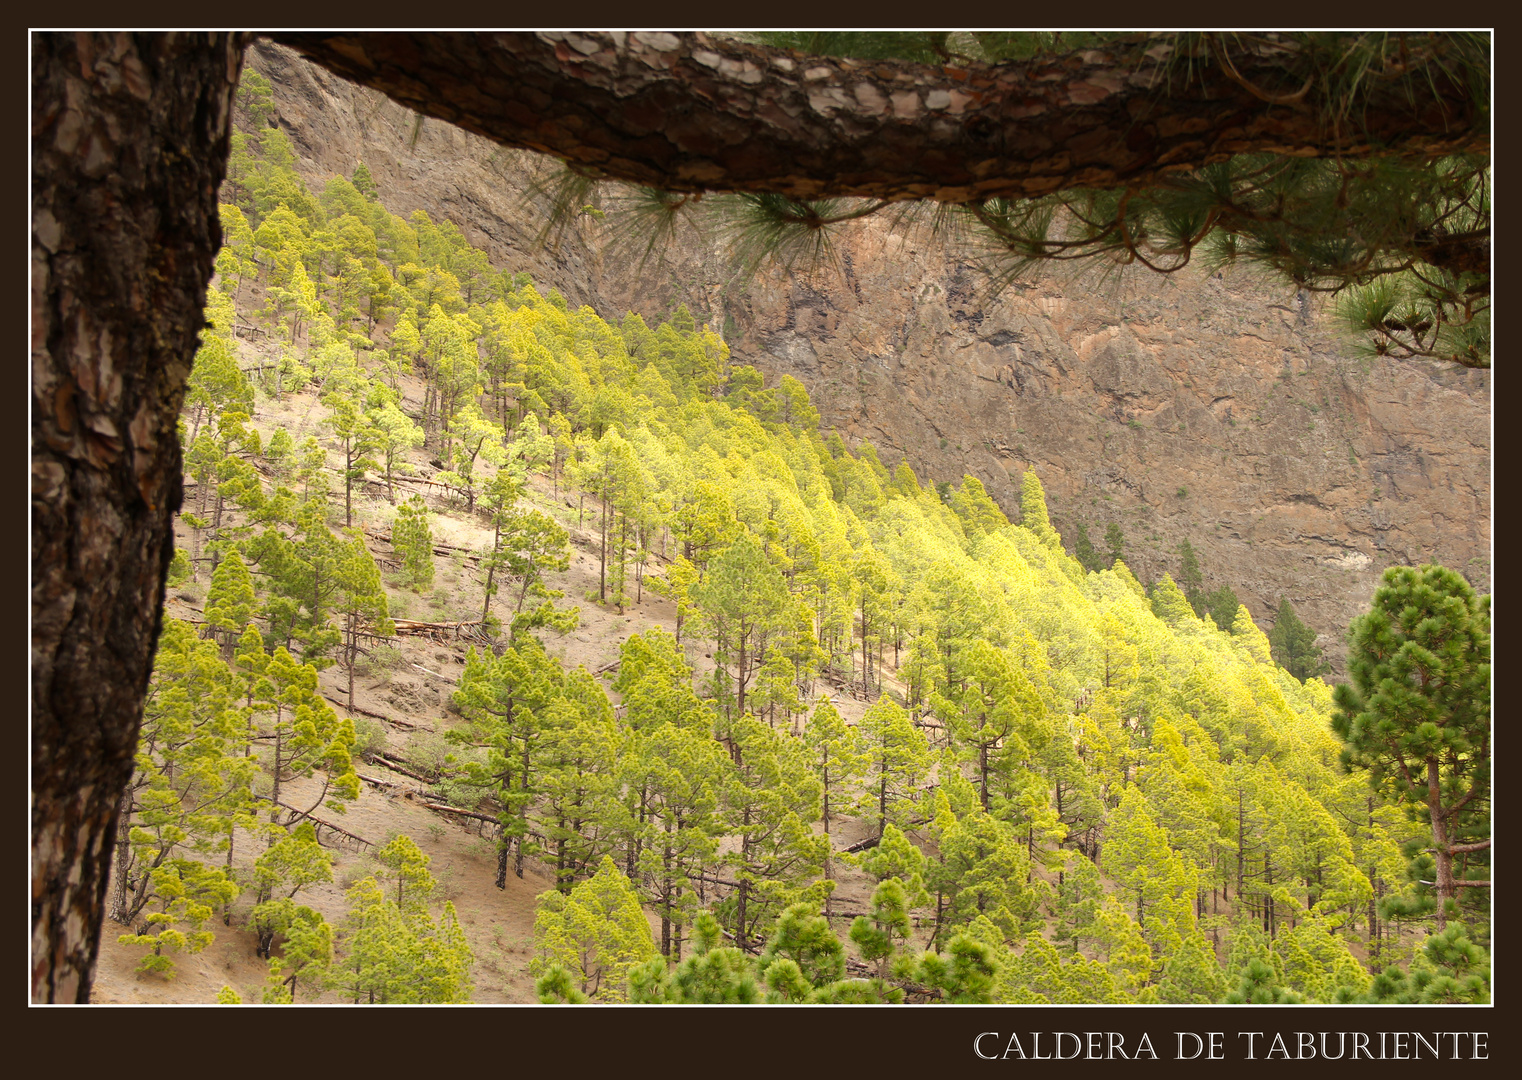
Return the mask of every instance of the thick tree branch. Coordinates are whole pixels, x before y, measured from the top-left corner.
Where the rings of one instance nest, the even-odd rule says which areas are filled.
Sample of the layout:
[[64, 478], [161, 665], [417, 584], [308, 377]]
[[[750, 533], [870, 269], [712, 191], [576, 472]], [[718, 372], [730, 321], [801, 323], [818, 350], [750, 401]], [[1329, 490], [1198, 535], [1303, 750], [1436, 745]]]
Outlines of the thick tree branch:
[[1481, 851], [1490, 849], [1491, 845], [1491, 839], [1473, 843], [1450, 845], [1448, 849], [1450, 854], [1458, 854]]
[[1406, 77], [1415, 66], [1444, 48], [1445, 38], [1427, 35], [1413, 42], [1399, 76], [1369, 75], [1356, 120], [1344, 116], [1320, 87], [1270, 102], [1248, 88], [1276, 84], [1285, 77], [1287, 49], [1269, 46], [1234, 57], [1231, 73], [1196, 59], [1187, 76], [1169, 60], [1175, 46], [1167, 40], [1015, 63], [930, 66], [895, 61], [818, 58], [696, 34], [543, 32], [539, 33], [277, 33], [270, 36], [345, 78], [382, 91], [403, 104], [501, 143], [555, 155], [585, 173], [677, 191], [775, 192], [803, 199], [836, 196], [963, 202], [996, 196], [1036, 196], [1064, 189], [1142, 185], [1244, 152], [1309, 156], [1488, 151], [1488, 135], [1466, 88], [1433, 62], [1429, 78]]
[[[1468, 233], [1439, 236], [1418, 236], [1413, 244], [1414, 250], [1424, 262], [1456, 274], [1488, 275], [1490, 267], [1490, 237], [1489, 228]], [[1488, 281], [1483, 292], [1488, 295]]]

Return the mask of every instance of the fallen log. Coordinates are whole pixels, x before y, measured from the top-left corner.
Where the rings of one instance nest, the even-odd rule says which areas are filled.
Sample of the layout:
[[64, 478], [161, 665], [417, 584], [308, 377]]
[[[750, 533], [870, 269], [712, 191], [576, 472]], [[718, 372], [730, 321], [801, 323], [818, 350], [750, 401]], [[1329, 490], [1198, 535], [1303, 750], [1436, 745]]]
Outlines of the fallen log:
[[386, 715], [369, 710], [356, 706], [349, 706], [335, 698], [323, 693], [323, 698], [334, 705], [346, 708], [353, 713], [384, 721], [391, 720]]
[[[442, 555], [451, 552], [460, 552], [480, 556], [478, 553], [467, 547], [445, 544], [441, 542], [434, 542], [433, 547], [434, 553]], [[381, 540], [386, 543], [394, 545], [391, 533], [366, 527], [365, 532], [369, 537]]]
[[[840, 853], [848, 854], [871, 849], [877, 846], [880, 841], [880, 837], [872, 837], [840, 850]], [[905, 832], [929, 823], [930, 819], [926, 818], [909, 822], [905, 827]]]
[[740, 888], [739, 882], [707, 876], [700, 874], [692, 874], [687, 876], [692, 880], [734, 888]]
[[497, 817], [446, 805], [441, 803], [424, 802], [424, 806], [429, 809], [483, 821], [495, 824], [500, 823]]
[[372, 755], [367, 759], [372, 763], [418, 781], [424, 784], [432, 785], [435, 780], [410, 770], [404, 766], [411, 763], [402, 763], [402, 759], [388, 753], [383, 752], [377, 755]]
[[[871, 918], [872, 913], [867, 911], [832, 911], [828, 918], [851, 919], [862, 917]], [[934, 916], [927, 916], [911, 915], [910, 919], [913, 925], [918, 926], [934, 924]]]
[[363, 759], [369, 764], [381, 767], [419, 781], [423, 783], [428, 782], [411, 772], [386, 761], [375, 755], [368, 755]]
[[357, 844], [362, 848], [375, 846], [373, 842], [341, 828], [327, 821], [308, 814], [307, 819], [313, 822], [320, 843], [322, 829], [336, 833]]
[[[409, 730], [420, 730], [432, 733], [433, 728], [396, 717], [355, 706], [352, 712]], [[343, 705], [343, 703], [325, 694], [324, 698], [335, 705]]]
[[416, 723], [398, 718], [388, 718], [388, 722], [396, 726], [410, 730], [418, 730], [431, 733], [435, 731], [433, 727]]
[[471, 630], [485, 626], [483, 620], [465, 620], [454, 622], [430, 622], [402, 619], [392, 619], [397, 636], [428, 636], [432, 637], [448, 635], [457, 639], [463, 635], [473, 637], [478, 635]]
[[296, 814], [297, 818], [289, 824], [294, 824], [299, 821], [306, 820], [313, 823], [317, 838], [320, 844], [322, 830], [326, 829], [347, 839], [363, 847], [375, 847], [374, 843], [313, 814], [282, 802], [278, 802], [266, 796], [255, 796], [256, 800], [272, 804]]
[[415, 483], [443, 489], [451, 494], [465, 497], [467, 493], [461, 489], [443, 482], [433, 480], [426, 478], [397, 475], [393, 475], [392, 481], [396, 483]]
[[388, 789], [388, 793], [394, 796], [399, 793], [409, 800], [419, 796], [425, 800], [437, 798], [429, 788], [412, 785], [406, 785], [376, 777], [370, 777], [363, 774], [358, 774], [361, 779], [378, 787]]

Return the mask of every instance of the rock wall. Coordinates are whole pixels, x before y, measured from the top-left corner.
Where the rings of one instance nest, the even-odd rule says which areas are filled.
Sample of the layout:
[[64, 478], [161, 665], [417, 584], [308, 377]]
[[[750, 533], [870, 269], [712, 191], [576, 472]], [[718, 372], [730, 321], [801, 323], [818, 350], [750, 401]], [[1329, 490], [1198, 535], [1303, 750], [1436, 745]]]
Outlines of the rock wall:
[[689, 234], [654, 268], [605, 254], [613, 226], [584, 215], [552, 252], [534, 245], [544, 203], [525, 194], [544, 164], [413, 113], [265, 43], [252, 48], [248, 62], [273, 82], [279, 117], [315, 185], [365, 159], [393, 212], [449, 217], [500, 266], [523, 270], [611, 319], [630, 309], [660, 319], [682, 302], [727, 338], [735, 361], [802, 380], [829, 425], [854, 444], [870, 439], [890, 468], [903, 456], [923, 479], [957, 481], [964, 472], [977, 476], [1012, 517], [1017, 517], [1020, 473], [1032, 466], [1046, 487], [1053, 523], [1070, 543], [1081, 521], [1098, 547], [1110, 522], [1124, 529], [1127, 561], [1145, 582], [1178, 570], [1177, 546], [1187, 537], [1198, 551], [1208, 588], [1230, 584], [1266, 629], [1281, 595], [1289, 598], [1340, 671], [1345, 627], [1363, 609], [1386, 566], [1438, 561], [1462, 571], [1482, 592], [1490, 588], [1490, 376], [1454, 365], [1362, 358], [1341, 339], [1315, 301], [1233, 270], [1210, 276], [1191, 267], [1169, 277], [1136, 270], [1104, 280], [1045, 277], [992, 289], [967, 260], [918, 230], [869, 219], [839, 238], [832, 263], [806, 273], [771, 272], [739, 281], [711, 235]]

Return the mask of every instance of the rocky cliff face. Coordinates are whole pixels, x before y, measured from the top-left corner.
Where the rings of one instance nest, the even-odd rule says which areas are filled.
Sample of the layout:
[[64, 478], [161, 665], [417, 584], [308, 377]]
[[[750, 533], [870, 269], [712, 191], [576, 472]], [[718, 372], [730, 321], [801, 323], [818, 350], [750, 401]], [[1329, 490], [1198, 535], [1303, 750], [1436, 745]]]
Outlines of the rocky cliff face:
[[1127, 561], [1144, 581], [1178, 571], [1177, 546], [1188, 538], [1198, 551], [1208, 587], [1230, 584], [1265, 628], [1281, 595], [1289, 598], [1340, 669], [1344, 627], [1364, 608], [1385, 567], [1435, 561], [1460, 569], [1482, 592], [1490, 589], [1490, 374], [1449, 365], [1358, 358], [1309, 299], [1241, 274], [1128, 272], [1118, 284], [1037, 279], [990, 291], [971, 265], [924, 236], [869, 220], [840, 240], [835, 264], [806, 274], [775, 273], [737, 283], [712, 239], [688, 237], [660, 268], [640, 272], [626, 260], [603, 257], [610, 227], [584, 216], [554, 253], [536, 248], [535, 204], [523, 194], [542, 164], [396, 105], [262, 43], [248, 61], [273, 82], [279, 113], [311, 182], [367, 162], [393, 212], [451, 218], [500, 265], [524, 271], [611, 319], [630, 309], [660, 319], [682, 302], [726, 336], [735, 360], [803, 381], [825, 420], [853, 444], [870, 439], [890, 468], [903, 456], [923, 479], [954, 481], [971, 472], [1015, 518], [1021, 471], [1033, 466], [1046, 488], [1053, 523], [1070, 543], [1082, 521], [1097, 544], [1111, 522], [1124, 529]]

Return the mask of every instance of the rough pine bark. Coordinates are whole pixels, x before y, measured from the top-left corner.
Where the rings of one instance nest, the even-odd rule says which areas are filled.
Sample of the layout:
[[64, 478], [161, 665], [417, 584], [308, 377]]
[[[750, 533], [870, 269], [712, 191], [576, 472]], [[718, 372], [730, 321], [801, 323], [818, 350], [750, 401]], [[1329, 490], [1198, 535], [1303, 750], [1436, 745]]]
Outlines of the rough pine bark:
[[32, 38], [32, 738], [32, 998], [40, 1002], [87, 1002], [98, 944], [120, 797], [130, 778], [138, 726], [159, 628], [165, 576], [172, 553], [171, 517], [181, 504], [182, 470], [176, 423], [203, 319], [204, 294], [221, 240], [216, 197], [227, 159], [232, 97], [241, 66], [242, 34], [36, 34]]
[[1232, 56], [1234, 79], [1222, 65], [1174, 56], [1175, 46], [1161, 38], [1145, 52], [1107, 48], [1021, 62], [923, 65], [899, 61], [814, 57], [692, 33], [278, 33], [272, 37], [345, 78], [382, 91], [404, 105], [501, 143], [556, 155], [586, 173], [693, 194], [707, 190], [774, 192], [800, 198], [839, 196], [960, 202], [995, 196], [1034, 196], [1065, 188], [1136, 186], [1247, 151], [1312, 156], [1398, 151], [1426, 155], [1489, 148], [1468, 87], [1432, 65], [1432, 78], [1404, 79], [1447, 47], [1441, 36], [1409, 35], [1397, 67], [1368, 74], [1356, 117], [1330, 122], [1337, 107], [1314, 82], [1297, 95], [1294, 53], [1271, 40]]

